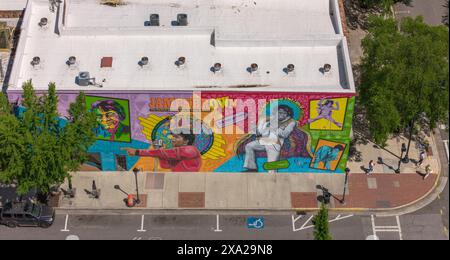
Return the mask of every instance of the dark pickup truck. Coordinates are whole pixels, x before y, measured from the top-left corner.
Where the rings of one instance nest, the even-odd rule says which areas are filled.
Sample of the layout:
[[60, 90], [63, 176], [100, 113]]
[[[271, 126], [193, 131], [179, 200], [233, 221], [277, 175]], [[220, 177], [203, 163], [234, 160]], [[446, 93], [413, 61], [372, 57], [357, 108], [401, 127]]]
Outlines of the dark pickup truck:
[[55, 210], [51, 207], [36, 204], [29, 202], [20, 202], [18, 203], [9, 203], [5, 204], [3, 208], [0, 208], [0, 224], [5, 225], [11, 228], [14, 228], [18, 226], [30, 226], [46, 228], [50, 227], [53, 223], [55, 218]]

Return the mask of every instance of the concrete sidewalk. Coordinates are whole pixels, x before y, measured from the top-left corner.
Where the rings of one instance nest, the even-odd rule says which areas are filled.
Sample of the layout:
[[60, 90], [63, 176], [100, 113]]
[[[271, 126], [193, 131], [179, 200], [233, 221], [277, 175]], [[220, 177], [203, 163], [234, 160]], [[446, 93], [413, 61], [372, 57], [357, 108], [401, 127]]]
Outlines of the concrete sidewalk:
[[[394, 174], [400, 155], [401, 143], [406, 142], [405, 138], [390, 139], [386, 148], [380, 148], [369, 142], [357, 144], [355, 148], [361, 152], [361, 161], [355, 162], [349, 161], [348, 166], [351, 170], [348, 180], [348, 187], [346, 191], [345, 204], [341, 203], [343, 197], [345, 174], [337, 174], [241, 173], [156, 173], [150, 172], [138, 173], [138, 182], [141, 204], [131, 209], [173, 210], [179, 209], [228, 210], [273, 210], [277, 211], [294, 210], [315, 210], [321, 205], [317, 198], [324, 194], [318, 185], [328, 189], [334, 196], [330, 204], [331, 209], [359, 212], [386, 210], [397, 210], [402, 207], [413, 205], [434, 190], [438, 183], [439, 173], [439, 165], [437, 149], [432, 138], [428, 138], [431, 148], [427, 158], [419, 168], [412, 163], [418, 158], [418, 151], [413, 141], [410, 151], [411, 163], [401, 165], [401, 174]], [[118, 184], [125, 193], [136, 194], [135, 175], [131, 172], [78, 172], [73, 174], [73, 186], [77, 188], [77, 196], [73, 199], [61, 198], [59, 204], [61, 210], [129, 210], [125, 203], [126, 195], [113, 187]], [[90, 190], [94, 179], [101, 192], [100, 199], [89, 198], [84, 189]], [[367, 167], [369, 160], [377, 161], [379, 156], [384, 163], [376, 165], [374, 174], [366, 175], [363, 168]], [[433, 172], [426, 180], [420, 173], [427, 164], [431, 165]]]

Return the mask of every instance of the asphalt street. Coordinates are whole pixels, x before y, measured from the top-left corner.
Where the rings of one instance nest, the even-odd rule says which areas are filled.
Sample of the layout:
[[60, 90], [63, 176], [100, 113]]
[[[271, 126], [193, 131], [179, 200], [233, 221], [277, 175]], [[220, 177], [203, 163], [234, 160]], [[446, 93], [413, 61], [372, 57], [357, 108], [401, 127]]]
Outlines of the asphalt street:
[[[67, 240], [71, 239], [90, 240], [313, 240], [312, 215], [276, 215], [254, 216], [226, 215], [91, 215], [58, 215], [53, 226], [48, 229], [22, 227], [11, 229], [0, 225], [0, 240]], [[426, 240], [447, 239], [443, 232], [440, 214], [429, 215], [419, 215], [413, 214], [399, 217], [386, 217], [339, 215], [330, 215], [330, 229], [334, 240], [370, 240], [374, 239], [385, 240], [406, 240], [419, 239]], [[249, 228], [247, 222], [249, 217], [255, 217], [262, 218], [264, 226], [260, 229]]]

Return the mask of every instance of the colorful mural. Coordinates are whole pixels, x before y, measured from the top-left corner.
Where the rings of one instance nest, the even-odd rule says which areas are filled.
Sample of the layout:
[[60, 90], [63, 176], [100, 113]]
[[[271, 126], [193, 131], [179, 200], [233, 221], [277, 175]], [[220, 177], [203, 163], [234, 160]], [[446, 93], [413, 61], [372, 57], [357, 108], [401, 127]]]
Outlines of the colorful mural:
[[131, 142], [129, 107], [129, 101], [127, 100], [90, 96], [86, 96], [86, 103], [87, 109], [94, 112], [97, 118], [98, 125], [95, 131], [98, 140], [105, 140], [115, 142]]
[[323, 98], [320, 100], [314, 100], [310, 102], [310, 118], [308, 121], [310, 129], [317, 130], [342, 130], [346, 112], [347, 102], [347, 98], [341, 98], [329, 99]]
[[345, 143], [339, 143], [320, 139], [316, 146], [315, 153], [310, 166], [312, 168], [318, 169], [335, 171], [339, 161], [343, 155], [346, 145]]
[[[89, 150], [95, 160], [96, 167], [104, 171], [129, 170], [135, 167], [141, 167], [148, 171], [170, 172], [175, 171], [220, 172], [280, 172], [343, 173], [346, 167], [355, 98], [350, 94], [314, 93], [267, 93], [245, 92], [147, 92], [135, 93], [88, 93], [86, 108], [96, 113], [99, 125], [95, 130], [98, 140]], [[69, 104], [74, 101], [78, 93], [69, 93], [61, 92], [59, 95], [61, 116], [65, 116]], [[174, 122], [187, 132], [188, 137], [182, 136], [173, 128]], [[15, 101], [21, 93], [10, 93], [10, 99]], [[143, 150], [136, 157], [134, 151]]]

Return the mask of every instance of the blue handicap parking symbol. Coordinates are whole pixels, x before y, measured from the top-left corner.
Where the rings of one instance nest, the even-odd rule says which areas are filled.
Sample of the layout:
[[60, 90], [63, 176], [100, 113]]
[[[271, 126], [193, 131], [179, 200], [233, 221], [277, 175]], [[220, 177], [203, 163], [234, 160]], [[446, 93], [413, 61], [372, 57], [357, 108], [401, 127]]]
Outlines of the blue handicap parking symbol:
[[264, 218], [260, 217], [248, 217], [247, 220], [247, 228], [252, 229], [263, 229], [264, 227]]

